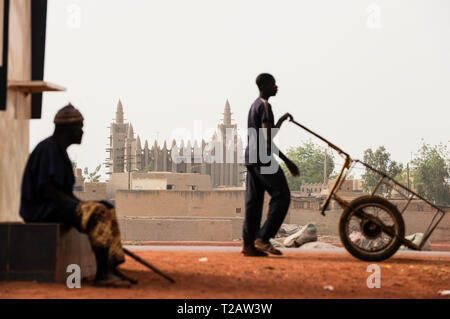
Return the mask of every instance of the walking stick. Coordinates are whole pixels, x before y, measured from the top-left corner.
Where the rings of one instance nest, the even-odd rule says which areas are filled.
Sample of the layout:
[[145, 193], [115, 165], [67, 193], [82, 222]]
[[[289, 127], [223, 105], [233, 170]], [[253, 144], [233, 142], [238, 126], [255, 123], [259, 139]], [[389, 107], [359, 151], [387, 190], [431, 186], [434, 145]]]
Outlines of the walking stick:
[[175, 280], [168, 276], [163, 273], [155, 267], [138, 256], [128, 250], [129, 249], [123, 248], [124, 253], [128, 255], [137, 261], [150, 269], [159, 275], [166, 279], [172, 283], [175, 283]]

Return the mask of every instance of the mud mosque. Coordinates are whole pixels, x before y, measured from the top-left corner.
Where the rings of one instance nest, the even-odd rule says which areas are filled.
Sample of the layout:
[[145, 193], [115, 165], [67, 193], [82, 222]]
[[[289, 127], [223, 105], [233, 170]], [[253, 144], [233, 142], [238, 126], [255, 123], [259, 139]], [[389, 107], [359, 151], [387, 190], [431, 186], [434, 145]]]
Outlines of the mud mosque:
[[227, 99], [224, 109], [223, 120], [217, 125], [217, 130], [208, 142], [202, 140], [200, 146], [198, 141], [186, 141], [182, 139], [179, 146], [174, 139], [170, 144], [165, 141], [161, 147], [155, 138], [150, 149], [148, 141], [144, 140], [143, 148], [139, 135], [135, 135], [132, 123], [125, 123], [123, 106], [121, 101], [119, 100], [114, 121], [110, 125], [109, 144], [107, 150], [109, 154], [105, 164], [109, 170], [108, 174], [131, 172], [162, 172], [185, 173], [196, 173], [210, 176], [212, 187], [223, 186], [242, 186], [244, 181], [245, 167], [242, 162], [244, 150], [242, 140], [238, 137], [236, 124], [232, 124], [230, 104]]

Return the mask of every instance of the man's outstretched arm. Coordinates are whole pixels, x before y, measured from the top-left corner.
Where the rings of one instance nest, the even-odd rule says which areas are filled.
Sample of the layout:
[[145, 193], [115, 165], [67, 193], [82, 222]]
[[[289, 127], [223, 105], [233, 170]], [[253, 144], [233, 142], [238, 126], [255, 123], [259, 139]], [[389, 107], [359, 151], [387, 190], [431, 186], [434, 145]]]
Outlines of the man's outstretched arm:
[[300, 174], [299, 170], [296, 164], [286, 157], [286, 155], [279, 150], [278, 151], [278, 155], [285, 163], [291, 175], [295, 177], [299, 176]]
[[[277, 151], [276, 153], [285, 163], [288, 169], [292, 176], [297, 177], [295, 176], [299, 176], [299, 170], [295, 163], [290, 160], [284, 153], [282, 153], [276, 145], [267, 141], [272, 141], [272, 135], [271, 137], [272, 128], [269, 122], [264, 122], [262, 125], [263, 129], [264, 137], [266, 140], [266, 144], [268, 149], [272, 147], [269, 145], [271, 145], [275, 147]], [[287, 117], [283, 120], [283, 121], [287, 119]], [[278, 122], [280, 122], [281, 118], [280, 119]], [[291, 119], [293, 119], [292, 117], [291, 115]], [[285, 115], [288, 114], [287, 112]], [[278, 130], [278, 127], [274, 127], [277, 128]]]

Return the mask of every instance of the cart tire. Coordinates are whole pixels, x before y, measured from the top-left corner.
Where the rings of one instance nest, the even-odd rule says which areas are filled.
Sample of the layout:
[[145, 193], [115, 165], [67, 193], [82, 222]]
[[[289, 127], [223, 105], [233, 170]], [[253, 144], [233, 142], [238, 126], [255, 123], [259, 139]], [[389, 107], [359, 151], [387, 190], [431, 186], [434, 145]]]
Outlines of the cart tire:
[[350, 254], [359, 259], [365, 261], [382, 261], [389, 258], [398, 250], [401, 245], [401, 242], [398, 238], [394, 237], [392, 243], [385, 249], [375, 252], [371, 252], [356, 248], [355, 245], [348, 236], [346, 229], [352, 213], [360, 207], [370, 206], [371, 205], [383, 208], [385, 211], [389, 212], [394, 222], [395, 230], [399, 237], [404, 238], [405, 232], [405, 228], [403, 219], [396, 206], [391, 203], [383, 197], [366, 195], [368, 196], [362, 196], [350, 202], [349, 206], [344, 210], [340, 218], [339, 225], [339, 232], [342, 244]]

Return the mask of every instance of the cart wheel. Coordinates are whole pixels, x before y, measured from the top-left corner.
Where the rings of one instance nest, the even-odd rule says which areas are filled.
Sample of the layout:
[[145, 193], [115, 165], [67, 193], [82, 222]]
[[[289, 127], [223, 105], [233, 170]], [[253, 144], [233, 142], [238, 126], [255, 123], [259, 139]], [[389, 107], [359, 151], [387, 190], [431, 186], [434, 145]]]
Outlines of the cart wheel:
[[359, 259], [366, 261], [381, 261], [389, 258], [398, 250], [401, 244], [400, 238], [404, 238], [405, 232], [405, 228], [403, 219], [397, 208], [387, 200], [381, 197], [368, 195], [354, 199], [343, 212], [340, 219], [339, 226], [340, 237], [343, 244], [350, 254]]

